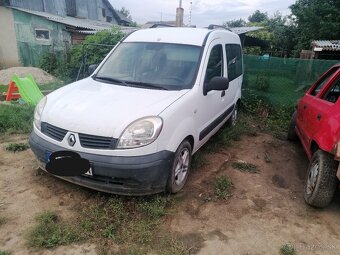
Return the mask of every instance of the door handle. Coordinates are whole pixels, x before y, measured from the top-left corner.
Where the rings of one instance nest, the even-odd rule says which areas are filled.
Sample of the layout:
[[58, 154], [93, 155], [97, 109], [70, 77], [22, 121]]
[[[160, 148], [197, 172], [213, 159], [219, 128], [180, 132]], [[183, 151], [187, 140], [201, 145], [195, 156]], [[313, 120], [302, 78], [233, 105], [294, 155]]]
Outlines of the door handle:
[[318, 114], [317, 117], [318, 120], [320, 120], [322, 116], [320, 115], [322, 114]]
[[221, 96], [222, 97], [226, 96], [225, 95], [225, 91], [222, 91]]

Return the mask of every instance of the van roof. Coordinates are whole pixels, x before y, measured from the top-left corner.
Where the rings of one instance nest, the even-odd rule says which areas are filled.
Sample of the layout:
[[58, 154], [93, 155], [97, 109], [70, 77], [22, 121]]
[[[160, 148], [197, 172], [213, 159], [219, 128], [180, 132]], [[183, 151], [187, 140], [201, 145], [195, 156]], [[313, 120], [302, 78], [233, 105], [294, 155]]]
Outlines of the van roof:
[[219, 29], [212, 30], [205, 28], [200, 28], [178, 27], [165, 28], [154, 28], [144, 29], [138, 30], [129, 35], [123, 42], [157, 42], [168, 43], [183, 44], [201, 46], [205, 43], [207, 37], [210, 33], [216, 35], [216, 37], [227, 36], [232, 39], [239, 41], [239, 36], [234, 33], [227, 30]]

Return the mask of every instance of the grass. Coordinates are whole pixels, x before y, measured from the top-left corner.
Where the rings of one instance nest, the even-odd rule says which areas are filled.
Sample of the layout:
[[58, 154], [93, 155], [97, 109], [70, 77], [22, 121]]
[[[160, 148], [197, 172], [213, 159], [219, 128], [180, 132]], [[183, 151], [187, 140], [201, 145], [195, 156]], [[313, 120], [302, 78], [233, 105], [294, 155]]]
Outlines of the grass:
[[258, 167], [256, 165], [242, 161], [237, 161], [232, 164], [232, 166], [242, 172], [254, 173], [258, 173]]
[[215, 178], [214, 187], [214, 192], [216, 197], [220, 199], [224, 199], [229, 197], [232, 195], [231, 190], [233, 186], [233, 184], [231, 180], [228, 176], [219, 176]]
[[19, 152], [27, 150], [30, 146], [26, 143], [10, 143], [7, 147], [6, 145], [6, 150], [8, 151], [15, 152]]
[[34, 107], [27, 106], [23, 105], [0, 105], [0, 135], [7, 133], [11, 134], [14, 133], [29, 133], [32, 129], [33, 121]]
[[38, 85], [41, 91], [53, 91], [62, 87], [66, 85], [61, 81], [56, 81], [58, 82], [53, 82], [45, 84], [42, 84]]
[[28, 232], [27, 238], [29, 246], [37, 248], [52, 248], [56, 247], [60, 245], [64, 245], [72, 243], [81, 240], [81, 235], [76, 228], [76, 225], [64, 222], [58, 217], [56, 213], [52, 212], [44, 212], [36, 217], [37, 224]]
[[11, 255], [11, 252], [7, 251], [1, 251], [0, 249], [0, 255]]
[[[28, 232], [27, 238], [29, 246], [39, 248], [53, 248], [62, 245], [73, 243], [82, 240], [87, 241], [91, 240], [95, 242], [99, 240], [102, 242], [112, 241], [120, 246], [121, 250], [119, 254], [146, 254], [153, 251], [157, 254], [172, 254], [168, 252], [169, 250], [174, 251], [181, 249], [180, 243], [173, 239], [169, 239], [167, 234], [160, 238], [162, 218], [167, 214], [167, 207], [171, 201], [169, 197], [165, 196], [154, 196], [139, 198], [120, 197], [116, 196], [108, 197], [98, 197], [83, 204], [77, 208], [78, 215], [71, 219], [67, 220], [62, 220], [55, 212], [46, 212], [38, 216], [36, 225]], [[175, 242], [171, 245], [158, 245], [161, 243], [171, 243], [171, 241]], [[184, 254], [186, 253], [175, 252], [173, 254]], [[105, 249], [105, 244], [99, 244], [103, 246], [103, 252]]]
[[295, 255], [296, 253], [294, 246], [290, 244], [285, 244], [281, 246], [280, 251], [282, 255]]

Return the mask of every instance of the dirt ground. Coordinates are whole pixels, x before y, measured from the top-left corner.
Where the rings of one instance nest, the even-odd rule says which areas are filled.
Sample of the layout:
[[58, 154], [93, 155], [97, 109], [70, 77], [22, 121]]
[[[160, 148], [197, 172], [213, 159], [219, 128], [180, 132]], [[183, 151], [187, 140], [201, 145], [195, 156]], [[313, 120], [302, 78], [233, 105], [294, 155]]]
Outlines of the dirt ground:
[[[216, 254], [259, 255], [271, 255], [280, 254], [280, 247], [286, 243], [294, 246], [297, 254], [340, 254], [340, 222], [338, 218], [340, 214], [340, 196], [327, 208], [323, 210], [311, 208], [304, 203], [302, 195], [303, 191], [303, 181], [308, 164], [308, 160], [299, 144], [294, 144], [278, 139], [266, 134], [259, 134], [255, 136], [245, 136], [228, 148], [204, 155], [204, 165], [193, 171], [184, 190], [175, 196], [175, 202], [165, 220], [165, 226], [178, 235], [191, 249], [191, 253], [202, 255]], [[47, 210], [53, 210], [66, 217], [74, 213], [75, 205], [90, 198], [93, 194], [89, 191], [59, 180], [37, 170], [37, 165], [31, 151], [12, 153], [5, 151], [4, 146], [10, 142], [26, 141], [26, 136], [11, 136], [0, 140], [0, 213], [8, 221], [0, 227], [0, 250], [8, 250], [15, 254], [96, 254], [96, 245], [89, 243], [60, 247], [53, 250], [36, 250], [28, 249], [24, 237], [28, 228], [34, 224], [34, 219], [37, 214]], [[214, 177], [228, 175], [234, 184], [232, 197], [225, 200], [217, 200], [213, 196]], [[257, 165], [259, 173], [245, 173], [233, 168], [232, 163], [238, 160], [242, 160]]]

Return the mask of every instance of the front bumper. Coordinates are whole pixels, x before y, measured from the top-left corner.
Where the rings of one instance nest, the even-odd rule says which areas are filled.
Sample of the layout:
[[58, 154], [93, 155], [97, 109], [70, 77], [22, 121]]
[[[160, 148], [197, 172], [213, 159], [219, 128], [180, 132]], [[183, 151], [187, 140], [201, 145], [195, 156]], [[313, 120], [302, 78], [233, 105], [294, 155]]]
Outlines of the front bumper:
[[[149, 155], [124, 157], [116, 156], [109, 156], [86, 153], [75, 151], [83, 158], [89, 160], [93, 171], [93, 176], [76, 176], [72, 177], [56, 176], [57, 177], [76, 184], [100, 191], [117, 194], [126, 195], [144, 195], [157, 193], [165, 191], [167, 180], [171, 169], [174, 156], [174, 152], [167, 151], [163, 151]], [[29, 139], [30, 146], [41, 166], [44, 170], [47, 161], [45, 158], [46, 152], [52, 152], [64, 150], [66, 149], [47, 141], [32, 132]]]

